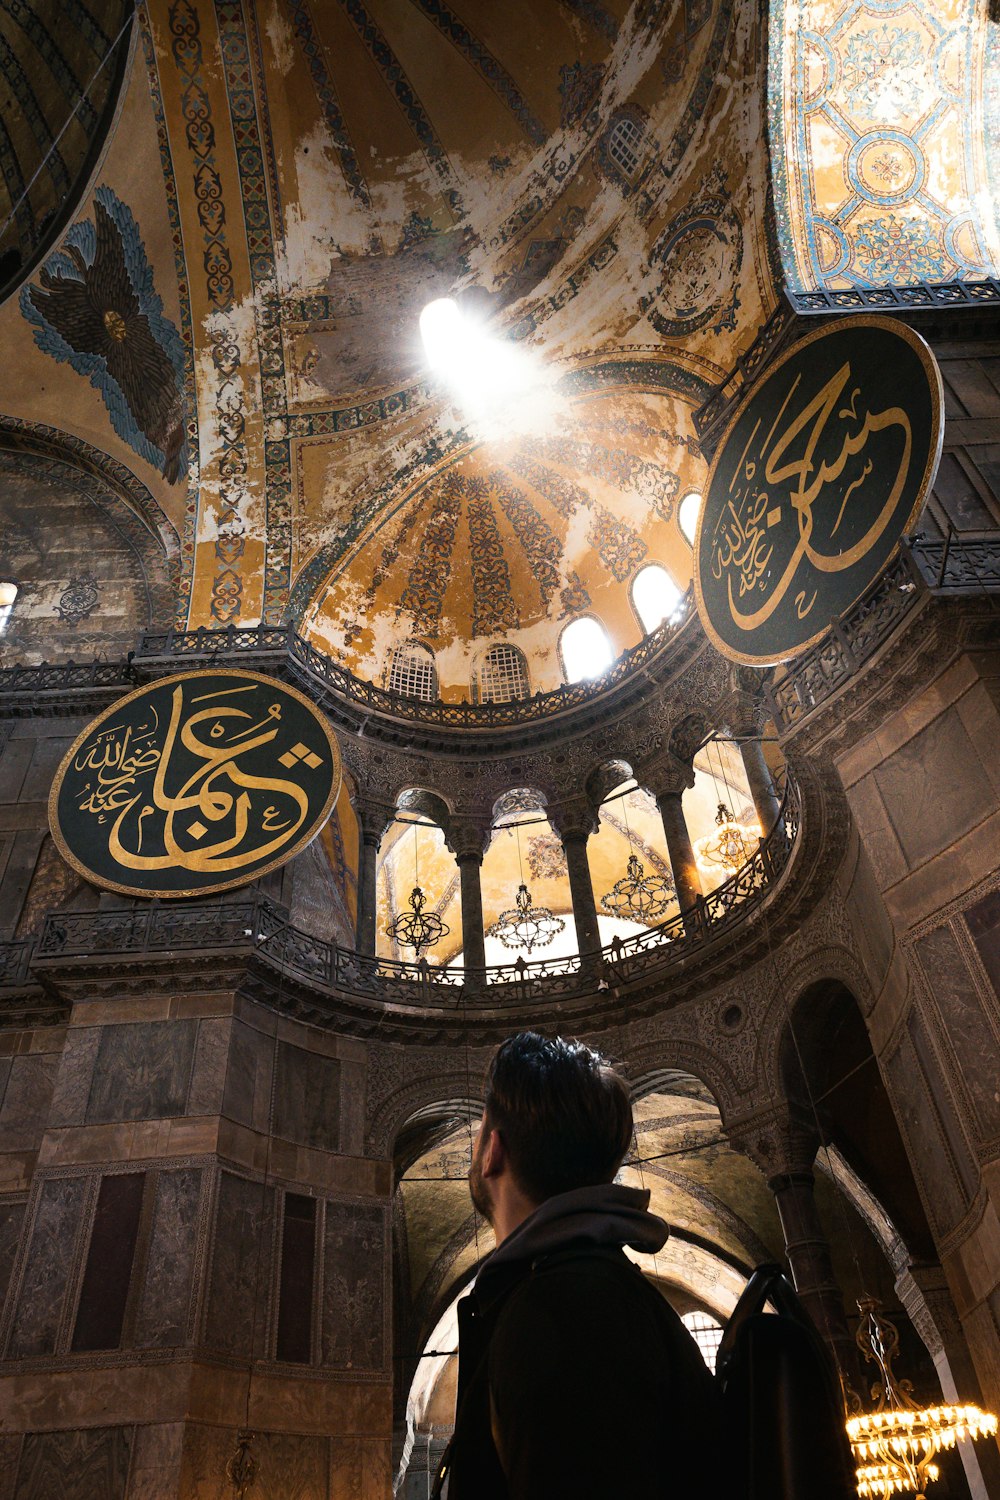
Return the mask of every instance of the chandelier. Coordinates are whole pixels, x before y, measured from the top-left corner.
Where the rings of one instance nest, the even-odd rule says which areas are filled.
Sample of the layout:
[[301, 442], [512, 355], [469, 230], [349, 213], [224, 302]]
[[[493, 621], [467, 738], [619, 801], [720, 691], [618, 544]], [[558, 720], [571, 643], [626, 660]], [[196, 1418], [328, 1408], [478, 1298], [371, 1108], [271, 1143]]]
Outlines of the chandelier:
[[665, 912], [674, 898], [673, 884], [669, 879], [655, 875], [646, 875], [643, 864], [634, 852], [629, 853], [626, 872], [601, 899], [601, 907], [612, 916], [647, 924]]
[[721, 800], [715, 816], [716, 831], [697, 840], [694, 845], [697, 864], [708, 871], [721, 867], [729, 873], [735, 873], [751, 858], [761, 836], [761, 830], [755, 824], [748, 830], [739, 825]]
[[489, 930], [489, 934], [498, 938], [509, 949], [524, 949], [530, 953], [534, 947], [547, 946], [565, 927], [565, 919], [554, 916], [549, 908], [533, 905], [530, 892], [523, 880], [518, 889], [514, 907], [504, 911]]
[[877, 1301], [868, 1297], [858, 1303], [862, 1315], [856, 1341], [866, 1361], [876, 1363], [883, 1379], [872, 1387], [875, 1410], [848, 1418], [847, 1431], [856, 1464], [857, 1488], [862, 1500], [885, 1500], [893, 1495], [907, 1493], [924, 1500], [926, 1487], [940, 1476], [934, 1459], [941, 1450], [953, 1448], [957, 1440], [996, 1435], [998, 1425], [997, 1418], [973, 1405], [945, 1405], [922, 1409], [912, 1397], [912, 1382], [897, 1378], [892, 1365], [898, 1352], [899, 1334], [893, 1323], [881, 1315]]
[[412, 947], [418, 956], [422, 949], [431, 947], [441, 938], [449, 935], [451, 929], [434, 911], [424, 911], [427, 897], [419, 884], [417, 824], [414, 824], [414, 885], [409, 898], [410, 910], [401, 913], [385, 929], [388, 936], [400, 947]]

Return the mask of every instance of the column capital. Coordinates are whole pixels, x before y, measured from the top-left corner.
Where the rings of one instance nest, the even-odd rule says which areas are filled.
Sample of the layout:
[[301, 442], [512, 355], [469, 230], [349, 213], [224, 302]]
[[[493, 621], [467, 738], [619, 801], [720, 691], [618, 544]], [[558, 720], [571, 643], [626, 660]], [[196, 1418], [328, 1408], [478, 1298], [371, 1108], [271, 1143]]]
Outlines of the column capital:
[[639, 784], [649, 790], [658, 801], [666, 795], [679, 795], [694, 785], [695, 775], [693, 767], [683, 762], [669, 751], [655, 760], [644, 764], [636, 773], [636, 778]]
[[738, 686], [720, 708], [720, 715], [735, 738], [761, 738], [770, 714], [767, 703], [759, 688], [755, 691], [749, 691]]
[[551, 823], [564, 845], [569, 840], [579, 840], [584, 841], [597, 831], [599, 819], [588, 798], [580, 796], [555, 804], [550, 804], [546, 809]]
[[472, 859], [481, 864], [490, 840], [490, 831], [480, 820], [451, 817], [446, 833], [446, 844], [459, 863]]
[[359, 827], [359, 834], [362, 842], [378, 848], [393, 819], [394, 809], [387, 804], [382, 803], [359, 796], [352, 804]]
[[733, 1122], [726, 1127], [726, 1133], [732, 1145], [754, 1161], [772, 1187], [782, 1179], [812, 1177], [815, 1158], [819, 1145], [819, 1138], [812, 1124], [786, 1104], [745, 1119]]

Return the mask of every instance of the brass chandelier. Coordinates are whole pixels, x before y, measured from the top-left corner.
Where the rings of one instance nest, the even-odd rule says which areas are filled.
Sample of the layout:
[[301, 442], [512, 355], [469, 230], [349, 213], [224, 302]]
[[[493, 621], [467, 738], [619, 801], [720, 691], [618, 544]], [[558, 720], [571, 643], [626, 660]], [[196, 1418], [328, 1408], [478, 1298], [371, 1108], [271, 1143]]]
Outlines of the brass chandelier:
[[552, 942], [555, 936], [565, 928], [565, 919], [555, 916], [549, 908], [534, 905], [527, 885], [522, 881], [518, 888], [514, 907], [504, 911], [489, 930], [490, 935], [498, 937], [508, 949], [524, 949], [530, 953], [534, 947], [545, 946]]
[[878, 1301], [867, 1297], [859, 1302], [861, 1318], [856, 1341], [866, 1361], [877, 1365], [882, 1379], [871, 1387], [875, 1410], [852, 1416], [847, 1420], [847, 1431], [855, 1461], [859, 1497], [865, 1500], [887, 1500], [897, 1494], [913, 1494], [917, 1500], [926, 1500], [926, 1487], [940, 1476], [934, 1459], [941, 1450], [953, 1448], [958, 1440], [996, 1435], [998, 1418], [973, 1405], [961, 1404], [921, 1408], [912, 1396], [912, 1383], [896, 1376], [893, 1367], [900, 1339], [895, 1325], [880, 1313]]
[[694, 845], [697, 863], [708, 871], [721, 867], [729, 874], [734, 873], [750, 860], [760, 838], [760, 829], [746, 830], [735, 819], [721, 800], [715, 816], [716, 832], [698, 839]]
[[610, 916], [647, 925], [665, 912], [675, 897], [674, 885], [669, 878], [652, 874], [647, 875], [644, 866], [636, 854], [628, 818], [627, 796], [621, 801], [626, 835], [630, 849], [625, 873], [601, 899], [601, 906]]
[[433, 947], [441, 938], [450, 934], [450, 927], [434, 912], [425, 910], [427, 897], [419, 884], [417, 824], [414, 824], [414, 886], [409, 897], [410, 910], [400, 913], [385, 929], [388, 936], [400, 947], [412, 947], [418, 957], [422, 949]]
[[536, 947], [547, 946], [565, 927], [565, 920], [554, 915], [550, 908], [533, 905], [530, 891], [524, 880], [520, 841], [519, 826], [515, 823], [514, 828], [517, 845], [520, 881], [513, 907], [503, 911], [490, 928], [488, 935], [496, 937], [508, 948], [514, 950], [522, 949], [530, 953]]

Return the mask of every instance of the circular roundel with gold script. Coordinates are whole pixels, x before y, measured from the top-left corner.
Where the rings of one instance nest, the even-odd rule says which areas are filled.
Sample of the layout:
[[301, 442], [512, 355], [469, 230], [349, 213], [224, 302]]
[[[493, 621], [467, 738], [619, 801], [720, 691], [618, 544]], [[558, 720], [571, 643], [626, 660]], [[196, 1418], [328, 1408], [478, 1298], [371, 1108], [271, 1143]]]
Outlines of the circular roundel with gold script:
[[52, 835], [66, 860], [87, 879], [104, 888], [133, 895], [165, 898], [204, 895], [243, 885], [285, 863], [314, 837], [326, 823], [341, 786], [341, 757], [334, 733], [312, 703], [298, 690], [256, 673], [203, 670], [171, 676], [130, 693], [100, 715], [76, 740], [60, 764], [48, 801]]
[[905, 532], [915, 523], [935, 474], [943, 439], [942, 385], [935, 359], [923, 339], [908, 326], [887, 318], [858, 315], [807, 335], [773, 363], [738, 408], [713, 459], [694, 546], [696, 603], [706, 632], [724, 656], [750, 664], [769, 664], [790, 658], [818, 640], [878, 577]]

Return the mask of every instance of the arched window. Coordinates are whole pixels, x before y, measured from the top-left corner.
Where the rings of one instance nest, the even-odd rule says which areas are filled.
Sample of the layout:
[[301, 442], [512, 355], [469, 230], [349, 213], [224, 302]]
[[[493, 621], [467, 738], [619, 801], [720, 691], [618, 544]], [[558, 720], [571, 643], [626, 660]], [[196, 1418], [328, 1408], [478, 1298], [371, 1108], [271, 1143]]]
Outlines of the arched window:
[[684, 497], [680, 504], [678, 512], [678, 522], [681, 532], [690, 545], [694, 545], [702, 502], [702, 496], [696, 492], [691, 492]]
[[611, 124], [605, 140], [605, 149], [608, 160], [626, 180], [632, 181], [637, 174], [641, 159], [641, 151], [644, 134], [643, 122], [630, 113], [621, 113]]
[[437, 674], [433, 654], [428, 647], [416, 642], [409, 642], [395, 648], [392, 656], [389, 677], [389, 689], [398, 694], [428, 702], [434, 702], [438, 696]]
[[3, 580], [0, 584], [0, 636], [4, 633], [10, 618], [14, 603], [18, 593], [18, 588], [15, 583]]
[[582, 616], [568, 623], [560, 637], [560, 648], [565, 677], [570, 684], [600, 676], [610, 665], [613, 658], [610, 640], [602, 626], [594, 619], [588, 616]]
[[487, 649], [478, 664], [474, 678], [473, 689], [475, 700], [484, 703], [500, 703], [528, 697], [530, 690], [527, 662], [524, 654], [517, 646], [504, 642], [492, 646]]
[[724, 1331], [718, 1321], [703, 1311], [692, 1311], [682, 1315], [681, 1321], [692, 1335], [710, 1371], [715, 1374], [716, 1355]]
[[680, 591], [661, 565], [653, 563], [640, 569], [633, 580], [631, 592], [633, 605], [644, 631], [648, 634], [655, 630], [674, 613], [681, 596]]

